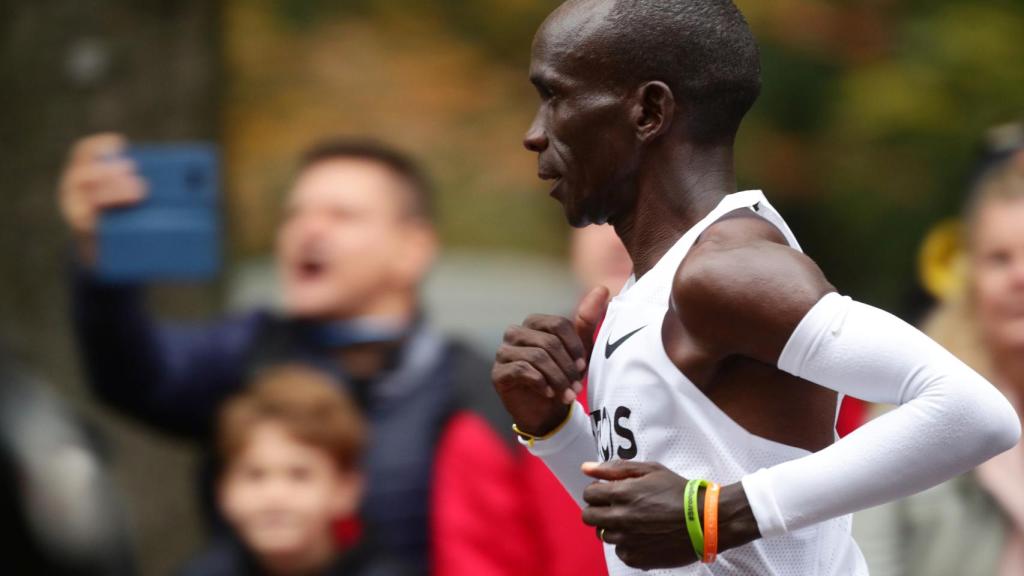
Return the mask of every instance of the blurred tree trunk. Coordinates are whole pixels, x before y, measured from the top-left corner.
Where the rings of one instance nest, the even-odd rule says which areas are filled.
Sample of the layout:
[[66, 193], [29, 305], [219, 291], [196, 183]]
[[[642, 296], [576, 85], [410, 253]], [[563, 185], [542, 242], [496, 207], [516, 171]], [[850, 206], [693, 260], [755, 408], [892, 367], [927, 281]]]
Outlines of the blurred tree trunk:
[[[209, 0], [2, 0], [0, 8], [0, 176], [0, 341], [36, 373], [47, 378], [98, 424], [108, 446], [136, 534], [139, 563], [144, 574], [165, 575], [198, 547], [202, 536], [197, 511], [193, 448], [158, 437], [94, 404], [81, 381], [74, 344], [70, 337], [67, 289], [67, 238], [55, 206], [55, 185], [68, 148], [75, 138], [96, 131], [119, 130], [135, 140], [216, 139], [219, 130], [220, 4]], [[165, 288], [154, 295], [161, 312], [177, 315], [206, 315], [218, 306], [217, 286]]]

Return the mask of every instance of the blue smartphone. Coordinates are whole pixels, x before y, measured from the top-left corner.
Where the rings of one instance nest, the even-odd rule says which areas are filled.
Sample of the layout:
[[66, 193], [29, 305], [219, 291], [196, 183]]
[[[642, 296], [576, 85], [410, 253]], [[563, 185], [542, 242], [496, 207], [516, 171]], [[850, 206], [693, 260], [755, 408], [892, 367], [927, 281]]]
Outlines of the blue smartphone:
[[215, 145], [203, 143], [134, 145], [126, 151], [126, 156], [135, 162], [137, 172], [148, 186], [146, 198], [137, 205], [105, 211], [101, 214], [98, 228], [96, 273], [101, 279], [118, 282], [135, 282], [157, 280], [207, 280], [219, 272], [221, 261], [221, 234], [220, 230], [218, 153]]

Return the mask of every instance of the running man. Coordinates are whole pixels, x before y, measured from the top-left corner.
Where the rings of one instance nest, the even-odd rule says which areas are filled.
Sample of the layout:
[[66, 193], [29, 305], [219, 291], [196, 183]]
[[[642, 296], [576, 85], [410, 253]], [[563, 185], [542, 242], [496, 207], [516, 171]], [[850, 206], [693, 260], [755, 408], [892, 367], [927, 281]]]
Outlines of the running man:
[[[640, 569], [671, 568], [670, 574], [815, 576], [867, 574], [864, 560], [850, 535], [850, 513], [936, 486], [1016, 444], [1021, 426], [1010, 405], [989, 383], [911, 326], [889, 314], [837, 294], [814, 262], [804, 255], [788, 227], [759, 191], [734, 192], [733, 144], [739, 125], [760, 92], [759, 51], [745, 20], [730, 0], [571, 0], [550, 15], [534, 38], [530, 75], [542, 101], [524, 144], [539, 157], [539, 177], [553, 182], [551, 193], [562, 205], [571, 226], [611, 222], [634, 261], [634, 276], [609, 304], [607, 291], [595, 290], [581, 304], [574, 320], [537, 314], [507, 331], [493, 370], [494, 383], [523, 443], [546, 463], [583, 508], [583, 521], [598, 529], [612, 575], [633, 574]], [[844, 394], [900, 406], [838, 442], [834, 430], [837, 405]], [[588, 374], [589, 415], [576, 399]]]

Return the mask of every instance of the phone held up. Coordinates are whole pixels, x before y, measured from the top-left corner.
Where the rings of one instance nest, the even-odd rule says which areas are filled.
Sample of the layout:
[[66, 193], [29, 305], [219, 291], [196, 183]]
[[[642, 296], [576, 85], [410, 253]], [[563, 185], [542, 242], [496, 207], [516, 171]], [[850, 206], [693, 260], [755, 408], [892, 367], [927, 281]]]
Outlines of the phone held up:
[[98, 248], [96, 275], [105, 280], [119, 282], [162, 280], [197, 280], [210, 279], [218, 273], [221, 265], [221, 232], [220, 227], [218, 154], [215, 145], [204, 143], [137, 144], [128, 148], [125, 155], [135, 163], [137, 172], [147, 185], [147, 196], [137, 205], [110, 210], [101, 215], [97, 234]]

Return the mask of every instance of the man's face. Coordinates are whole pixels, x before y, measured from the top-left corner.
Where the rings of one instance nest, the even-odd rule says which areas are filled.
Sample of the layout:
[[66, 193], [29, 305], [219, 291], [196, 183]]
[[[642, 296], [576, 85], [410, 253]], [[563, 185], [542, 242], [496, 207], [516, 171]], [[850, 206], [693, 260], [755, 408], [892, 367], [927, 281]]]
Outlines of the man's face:
[[[433, 238], [425, 232], [426, 225], [408, 215], [403, 181], [380, 163], [361, 159], [335, 159], [318, 162], [302, 171], [291, 190], [277, 240], [278, 271], [282, 284], [285, 309], [293, 316], [322, 319], [343, 319], [374, 315], [386, 315], [393, 301], [414, 299], [417, 285], [429, 266], [433, 248], [421, 245]], [[429, 249], [431, 255], [423, 256], [424, 249]]]
[[361, 479], [354, 473], [342, 473], [326, 451], [304, 444], [295, 438], [279, 423], [268, 421], [255, 425], [243, 450], [232, 459], [222, 480], [220, 498], [222, 511], [248, 549], [265, 561], [300, 561], [305, 557], [322, 554], [325, 546], [331, 546], [333, 521], [353, 514], [357, 508], [361, 494]]
[[535, 118], [524, 139], [525, 148], [538, 154], [538, 176], [552, 182], [551, 195], [562, 203], [569, 223], [577, 228], [592, 223], [602, 223], [629, 202], [628, 191], [630, 177], [637, 164], [637, 146], [634, 129], [628, 113], [627, 91], [611, 79], [605, 78], [601, 63], [593, 57], [608, 3], [577, 2], [564, 4], [546, 20], [534, 38], [529, 77], [542, 98]]

